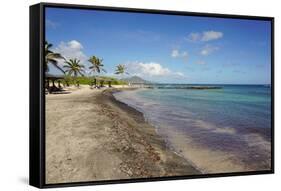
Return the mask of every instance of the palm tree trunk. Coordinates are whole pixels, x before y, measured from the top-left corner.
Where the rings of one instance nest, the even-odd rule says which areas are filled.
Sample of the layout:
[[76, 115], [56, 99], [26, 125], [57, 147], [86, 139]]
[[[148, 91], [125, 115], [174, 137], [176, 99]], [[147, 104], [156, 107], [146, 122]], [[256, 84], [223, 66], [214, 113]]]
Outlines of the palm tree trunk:
[[46, 80], [46, 88], [49, 89], [49, 80]]

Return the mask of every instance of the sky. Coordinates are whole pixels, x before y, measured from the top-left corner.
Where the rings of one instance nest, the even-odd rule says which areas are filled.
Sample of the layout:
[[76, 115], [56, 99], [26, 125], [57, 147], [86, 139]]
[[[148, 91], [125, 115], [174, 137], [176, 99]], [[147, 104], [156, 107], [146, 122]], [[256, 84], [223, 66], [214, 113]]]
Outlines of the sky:
[[[53, 45], [52, 50], [62, 54], [66, 59], [77, 58], [86, 67], [86, 75], [90, 75], [88, 68], [90, 64], [87, 60], [94, 55], [103, 59], [104, 68], [107, 72], [99, 75], [118, 77], [114, 73], [117, 64], [125, 64], [129, 74], [118, 78], [136, 75], [152, 82], [165, 83], [223, 84], [270, 84], [271, 72], [271, 26], [269, 21], [255, 20], [184, 16], [118, 12], [60, 8], [46, 8], [46, 40]], [[61, 73], [51, 66], [49, 73], [58, 74]], [[60, 66], [64, 65], [63, 61], [59, 61]]]

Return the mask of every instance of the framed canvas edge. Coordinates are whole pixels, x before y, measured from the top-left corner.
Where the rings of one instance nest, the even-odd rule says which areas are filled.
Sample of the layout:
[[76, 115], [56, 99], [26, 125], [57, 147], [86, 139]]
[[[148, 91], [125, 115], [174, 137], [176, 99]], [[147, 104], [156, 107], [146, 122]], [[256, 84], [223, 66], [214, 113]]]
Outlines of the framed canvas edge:
[[42, 64], [43, 63], [41, 59], [43, 58], [42, 39], [42, 4], [36, 4], [29, 7], [29, 42], [29, 79], [29, 184], [36, 187], [41, 188], [43, 187], [44, 181], [42, 177], [43, 172], [42, 165], [43, 150], [42, 145], [43, 145], [42, 136], [43, 138], [42, 129], [43, 131], [42, 122], [42, 96], [42, 83], [43, 79], [42, 72], [43, 69]]
[[[274, 17], [261, 16], [241, 15], [226, 14], [208, 13], [177, 11], [166, 10], [146, 9], [102, 6], [69, 4], [55, 3], [40, 3], [35, 5], [40, 6], [40, 42], [36, 42], [40, 44], [40, 83], [39, 87], [40, 97], [40, 101], [39, 105], [40, 109], [40, 126], [39, 130], [40, 138], [39, 142], [40, 150], [38, 151], [40, 160], [40, 167], [39, 172], [40, 180], [38, 184], [29, 184], [39, 188], [51, 188], [60, 187], [81, 186], [94, 185], [115, 184], [126, 183], [149, 182], [156, 181], [179, 180], [201, 178], [227, 177], [234, 176], [256, 175], [269, 174], [273, 174], [275, 169], [274, 156], [275, 151], [274, 142], [275, 135], [274, 134], [274, 87], [274, 50]], [[61, 8], [80, 9], [125, 12], [144, 13], [148, 13], [170, 15], [196, 16], [203, 17], [238, 19], [261, 20], [270, 21], [271, 25], [271, 169], [269, 170], [240, 172], [222, 173], [209, 174], [195, 175], [177, 176], [163, 177], [145, 178], [131, 179], [109, 180], [96, 181], [78, 182], [59, 183], [53, 184], [47, 184], [45, 181], [45, 172], [46, 174], [45, 165], [45, 97], [43, 85], [45, 77], [43, 68], [44, 56], [45, 26], [45, 7]], [[34, 93], [30, 89], [30, 100]], [[34, 72], [30, 64], [30, 73]], [[31, 53], [30, 51], [30, 56], [38, 56]], [[32, 120], [32, 116], [30, 116], [30, 120]], [[30, 41], [30, 44], [35, 43]], [[31, 136], [30, 140], [34, 138]], [[32, 84], [30, 81], [30, 87]], [[33, 113], [29, 114], [33, 116]], [[32, 155], [30, 152], [30, 158]]]
[[138, 8], [120, 7], [102, 6], [92, 5], [74, 4], [54, 3], [49, 3], [41, 2], [43, 3], [39, 3], [44, 7], [63, 8], [78, 9], [99, 10], [109, 11], [124, 12], [146, 13], [158, 14], [171, 15], [173, 15], [194, 16], [203, 17], [224, 18], [235, 19], [240, 19], [259, 20], [272, 21], [275, 17], [265, 16], [248, 15], [228, 14], [213, 13], [205, 12], [197, 12], [181, 11], [171, 10], [151, 9]]

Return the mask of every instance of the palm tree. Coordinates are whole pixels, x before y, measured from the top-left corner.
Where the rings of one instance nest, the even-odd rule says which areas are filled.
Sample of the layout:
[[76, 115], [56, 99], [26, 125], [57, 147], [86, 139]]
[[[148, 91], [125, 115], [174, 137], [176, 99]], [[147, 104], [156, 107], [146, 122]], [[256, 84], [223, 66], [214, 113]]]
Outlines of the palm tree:
[[104, 67], [103, 63], [102, 65], [103, 59], [101, 59], [95, 56], [93, 56], [88, 60], [92, 65], [88, 68], [92, 71], [90, 72], [96, 72], [100, 73], [101, 71], [106, 72], [102, 67]]
[[[103, 59], [101, 59], [95, 56], [93, 56], [88, 60], [91, 64], [91, 66], [89, 68], [91, 73], [95, 73], [95, 72], [99, 73], [102, 72], [106, 72], [106, 70], [102, 68], [104, 67], [103, 63], [102, 65]], [[97, 84], [97, 82], [96, 77], [94, 80], [95, 88]]]
[[116, 66], [115, 74], [119, 75], [119, 74], [123, 75], [124, 74], [128, 74], [130, 73], [126, 72], [127, 68], [124, 66], [126, 65], [120, 64]]
[[[84, 73], [84, 65], [78, 63], [81, 61], [79, 60], [75, 58], [76, 59], [70, 59], [67, 61], [66, 59], [65, 64], [67, 64], [62, 67], [66, 68], [66, 71], [65, 72], [70, 76], [72, 76], [73, 75], [76, 79], [78, 75], [84, 76], [83, 71]], [[78, 81], [77, 82], [77, 86], [79, 86]]]
[[116, 66], [115, 74], [123, 76], [124, 74], [128, 74], [130, 73], [126, 72], [127, 67], [126, 69], [125, 65], [121, 64], [120, 64]]
[[65, 73], [63, 69], [58, 65], [58, 63], [57, 59], [64, 59], [64, 57], [60, 55], [62, 54], [56, 53], [54, 53], [54, 52], [49, 49], [51, 49], [53, 45], [48, 43], [49, 42], [45, 41], [45, 72], [49, 71], [48, 63], [50, 63], [55, 67], [64, 73]]

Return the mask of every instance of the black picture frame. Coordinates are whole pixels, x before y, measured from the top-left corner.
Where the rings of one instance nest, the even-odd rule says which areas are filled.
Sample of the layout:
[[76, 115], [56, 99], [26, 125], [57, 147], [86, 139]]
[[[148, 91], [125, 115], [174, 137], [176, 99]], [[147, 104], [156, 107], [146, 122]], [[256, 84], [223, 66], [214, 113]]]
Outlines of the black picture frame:
[[[238, 176], [247, 175], [270, 174], [274, 173], [274, 17], [266, 17], [242, 15], [219, 14], [209, 13], [201, 13], [163, 10], [141, 9], [114, 7], [91, 6], [85, 5], [62, 4], [50, 3], [40, 3], [35, 5], [30, 6], [30, 89], [30, 119], [29, 160], [29, 184], [39, 188], [51, 188], [56, 187], [79, 186], [106, 184], [121, 183], [144, 182], [152, 181], [175, 180], [182, 179], [205, 178], [215, 177]], [[251, 20], [262, 20], [271, 22], [271, 102], [271, 169], [263, 171], [240, 172], [209, 174], [195, 175], [167, 177], [132, 179], [98, 181], [84, 182], [76, 182], [53, 184], [46, 184], [45, 181], [45, 102], [44, 81], [45, 76], [43, 68], [44, 58], [45, 26], [45, 8], [48, 7], [77, 9], [94, 10], [98, 10], [124, 12], [148, 13], [170, 15], [194, 16], [216, 18], [244, 19]]]

